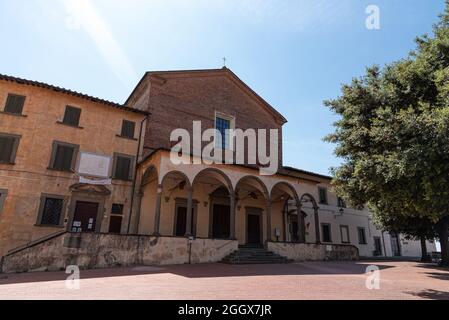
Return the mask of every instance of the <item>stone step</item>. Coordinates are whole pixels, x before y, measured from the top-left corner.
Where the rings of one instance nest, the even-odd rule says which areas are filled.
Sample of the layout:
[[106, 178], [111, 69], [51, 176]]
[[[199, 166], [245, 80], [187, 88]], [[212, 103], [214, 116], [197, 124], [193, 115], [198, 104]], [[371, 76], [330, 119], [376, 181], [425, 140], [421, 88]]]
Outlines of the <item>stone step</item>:
[[227, 256], [222, 260], [223, 263], [234, 264], [267, 264], [288, 263], [292, 262], [292, 261], [284, 257], [269, 251], [262, 247], [258, 246], [257, 247], [251, 246], [239, 246], [238, 250], [233, 252]]

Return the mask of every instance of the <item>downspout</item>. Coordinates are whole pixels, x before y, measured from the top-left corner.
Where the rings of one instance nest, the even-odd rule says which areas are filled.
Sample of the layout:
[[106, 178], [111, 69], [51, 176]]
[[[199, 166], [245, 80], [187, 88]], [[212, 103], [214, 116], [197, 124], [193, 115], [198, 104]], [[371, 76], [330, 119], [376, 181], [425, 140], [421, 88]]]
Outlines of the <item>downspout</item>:
[[135, 190], [136, 184], [138, 167], [139, 157], [141, 145], [143, 126], [144, 122], [148, 120], [150, 116], [146, 115], [144, 119], [141, 120], [140, 126], [140, 130], [138, 142], [138, 147], [136, 153], [134, 171], [133, 181], [132, 186], [131, 201], [129, 214], [128, 221], [127, 234], [131, 233], [130, 232], [130, 226], [133, 209], [134, 201]]

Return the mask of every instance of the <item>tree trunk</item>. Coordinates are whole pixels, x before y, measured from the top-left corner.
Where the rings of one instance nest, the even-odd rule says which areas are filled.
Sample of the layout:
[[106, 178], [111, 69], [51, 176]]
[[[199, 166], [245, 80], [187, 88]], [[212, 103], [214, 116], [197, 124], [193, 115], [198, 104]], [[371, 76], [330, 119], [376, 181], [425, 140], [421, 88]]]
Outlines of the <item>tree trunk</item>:
[[431, 257], [428, 254], [427, 250], [426, 239], [425, 237], [421, 237], [420, 239], [421, 245], [421, 254], [422, 252], [421, 262], [429, 262], [431, 261]]
[[444, 217], [440, 223], [439, 234], [439, 238], [441, 246], [442, 266], [448, 266], [449, 268], [449, 238], [448, 240], [449, 234], [449, 217]]

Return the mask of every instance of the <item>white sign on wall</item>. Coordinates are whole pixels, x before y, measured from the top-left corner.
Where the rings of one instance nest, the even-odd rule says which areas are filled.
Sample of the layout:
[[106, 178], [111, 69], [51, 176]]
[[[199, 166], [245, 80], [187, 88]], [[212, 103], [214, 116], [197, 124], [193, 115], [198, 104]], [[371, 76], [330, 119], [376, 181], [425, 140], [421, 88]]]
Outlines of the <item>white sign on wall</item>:
[[109, 178], [111, 159], [111, 157], [90, 153], [85, 152], [81, 152], [80, 155], [78, 170], [78, 174], [81, 176], [86, 176], [106, 179]]

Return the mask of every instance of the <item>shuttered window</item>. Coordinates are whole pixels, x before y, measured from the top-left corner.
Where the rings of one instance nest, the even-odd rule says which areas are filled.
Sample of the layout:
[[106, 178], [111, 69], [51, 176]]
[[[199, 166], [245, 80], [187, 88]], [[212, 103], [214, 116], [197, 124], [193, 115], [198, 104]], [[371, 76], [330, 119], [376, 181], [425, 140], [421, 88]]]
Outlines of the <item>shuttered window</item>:
[[323, 187], [319, 187], [318, 189], [319, 193], [319, 203], [324, 204], [328, 204], [327, 193], [327, 189]]
[[50, 169], [65, 171], [73, 171], [77, 152], [79, 146], [62, 142], [53, 142], [53, 148], [50, 166], [49, 165]]
[[16, 151], [18, 146], [19, 139], [20, 137], [15, 135], [1, 134], [0, 135], [0, 163], [4, 163], [13, 164], [15, 160]]
[[80, 117], [81, 113], [81, 109], [74, 107], [70, 106], [66, 106], [65, 112], [64, 114], [63, 123], [66, 124], [73, 126], [79, 126]]
[[367, 244], [365, 230], [365, 228], [359, 227], [358, 228], [358, 236], [359, 244]]
[[23, 108], [25, 101], [25, 96], [22, 96], [13, 94], [9, 94], [7, 98], [6, 106], [5, 107], [4, 112], [21, 115], [23, 110]]
[[113, 178], [123, 180], [130, 180], [131, 175], [132, 161], [132, 157], [117, 155], [116, 154], [115, 161], [115, 167], [114, 174]]
[[45, 198], [43, 206], [42, 215], [40, 223], [42, 225], [46, 225], [59, 226], [61, 222], [61, 217], [63, 209], [63, 199], [49, 198]]
[[122, 125], [122, 127], [121, 136], [124, 137], [132, 139], [134, 139], [135, 129], [135, 123], [131, 121], [125, 120], [123, 120]]

